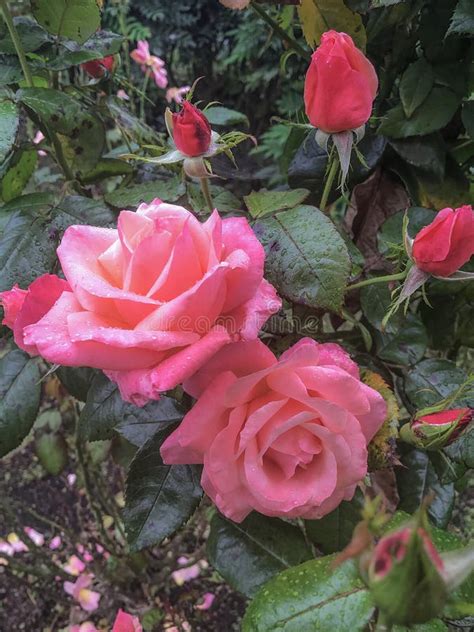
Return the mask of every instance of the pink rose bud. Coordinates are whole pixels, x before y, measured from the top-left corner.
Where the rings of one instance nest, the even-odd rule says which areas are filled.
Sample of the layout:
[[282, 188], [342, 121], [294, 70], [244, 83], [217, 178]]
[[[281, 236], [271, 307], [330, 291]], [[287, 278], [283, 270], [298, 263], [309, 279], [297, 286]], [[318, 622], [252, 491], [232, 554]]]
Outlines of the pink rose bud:
[[181, 152], [187, 156], [194, 157], [206, 153], [210, 146], [211, 140], [211, 127], [205, 115], [197, 108], [188, 101], [184, 101], [181, 112], [172, 114], [173, 128], [173, 138], [176, 146]]
[[386, 419], [387, 407], [382, 396], [360, 380], [358, 367], [340, 346], [332, 343], [320, 344], [305, 337], [277, 359], [267, 346], [259, 340], [235, 343], [222, 349], [198, 372], [184, 383], [184, 389], [198, 401], [160, 448], [165, 464], [204, 464], [202, 484], [206, 492], [228, 518], [240, 523], [253, 509], [268, 516], [317, 519], [334, 510], [342, 501], [351, 499], [358, 484], [367, 473], [367, 445]]
[[450, 276], [468, 261], [474, 253], [474, 210], [469, 204], [456, 209], [446, 208], [438, 212], [433, 222], [420, 230], [413, 241], [412, 256], [418, 268], [435, 276], [444, 277]]
[[81, 68], [88, 74], [94, 78], [98, 79], [102, 77], [107, 74], [111, 74], [115, 67], [115, 57], [112, 55], [103, 58], [86, 62], [81, 64]]
[[370, 117], [378, 86], [378, 79], [373, 65], [356, 46], [349, 35], [331, 30], [323, 34], [320, 45], [314, 53], [306, 77], [304, 94], [306, 113], [312, 125], [327, 133], [335, 133], [355, 129], [365, 124]]
[[443, 578], [444, 564], [425, 529], [411, 525], [400, 529], [383, 537], [376, 546], [373, 552], [368, 571], [368, 581], [373, 599], [389, 623], [408, 625], [425, 622], [437, 616], [443, 609], [447, 593], [445, 582]]
[[458, 409], [447, 410], [417, 417], [410, 423], [403, 426], [400, 432], [401, 438], [406, 442], [421, 448], [428, 450], [438, 450], [449, 444], [458, 437], [461, 432], [465, 429], [472, 420], [474, 416], [474, 409], [468, 408], [460, 408]]

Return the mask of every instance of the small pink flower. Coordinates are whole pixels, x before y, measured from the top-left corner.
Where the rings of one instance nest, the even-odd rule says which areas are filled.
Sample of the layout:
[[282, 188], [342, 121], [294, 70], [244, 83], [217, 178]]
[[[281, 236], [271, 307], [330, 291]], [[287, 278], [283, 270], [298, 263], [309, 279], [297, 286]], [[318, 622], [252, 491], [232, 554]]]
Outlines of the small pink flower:
[[202, 611], [210, 609], [215, 599], [215, 595], [212, 593], [207, 592], [203, 596], [202, 601], [201, 603], [196, 605], [195, 608]]
[[25, 552], [29, 550], [26, 544], [20, 539], [16, 533], [10, 533], [7, 537], [7, 541], [11, 546], [15, 554], [16, 553]]
[[173, 101], [178, 104], [182, 104], [183, 100], [183, 96], [191, 89], [190, 86], [183, 86], [181, 87], [174, 87], [168, 88], [166, 94], [166, 98], [169, 104]]
[[129, 96], [124, 89], [119, 89], [117, 92], [117, 96], [119, 99], [126, 100], [130, 100], [130, 98]]
[[[45, 138], [44, 134], [39, 130], [38, 130], [33, 140], [33, 144], [38, 144], [42, 142]], [[45, 151], [43, 150], [38, 150], [38, 155], [41, 156], [45, 156], [47, 155]]]
[[140, 40], [138, 43], [137, 48], [130, 53], [132, 59], [141, 66], [141, 70], [146, 73], [151, 72], [153, 75], [154, 80], [157, 86], [164, 89], [168, 84], [167, 72], [165, 68], [165, 62], [157, 56], [151, 55], [148, 42], [144, 40]]
[[101, 595], [97, 592], [88, 589], [92, 582], [94, 577], [90, 574], [82, 574], [77, 579], [75, 583], [67, 581], [63, 585], [66, 593], [73, 597], [86, 612], [93, 612], [98, 608]]
[[143, 629], [138, 618], [131, 615], [120, 609], [119, 610], [113, 626], [112, 632], [142, 632]]
[[50, 541], [49, 546], [49, 548], [52, 550], [56, 550], [60, 548], [62, 545], [62, 540], [60, 536], [56, 536]]
[[15, 552], [12, 546], [7, 542], [3, 540], [0, 540], [0, 553], [6, 555], [10, 556], [10, 557], [14, 555]]
[[74, 576], [78, 576], [85, 570], [86, 566], [83, 561], [76, 556], [72, 555], [64, 566], [63, 569], [68, 573]]
[[73, 473], [71, 473], [67, 475], [67, 481], [69, 485], [69, 486], [73, 487], [76, 482], [77, 478], [77, 475]]
[[43, 546], [45, 539], [43, 535], [34, 529], [30, 527], [25, 527], [24, 530], [26, 534], [33, 542], [36, 546]]
[[86, 563], [89, 563], [93, 561], [94, 559], [92, 555], [92, 554], [87, 551], [85, 551], [83, 556]]
[[196, 578], [200, 575], [201, 569], [198, 563], [197, 563], [188, 567], [179, 569], [175, 571], [173, 571], [171, 575], [175, 582], [178, 586], [182, 586], [186, 582]]
[[69, 628], [69, 632], [99, 632], [99, 631], [92, 622], [88, 621], [87, 621], [85, 622], [84, 622], [80, 625], [76, 625], [72, 626]]
[[177, 559], [177, 563], [182, 566], [188, 564], [189, 560], [189, 558], [185, 556], [181, 556]]

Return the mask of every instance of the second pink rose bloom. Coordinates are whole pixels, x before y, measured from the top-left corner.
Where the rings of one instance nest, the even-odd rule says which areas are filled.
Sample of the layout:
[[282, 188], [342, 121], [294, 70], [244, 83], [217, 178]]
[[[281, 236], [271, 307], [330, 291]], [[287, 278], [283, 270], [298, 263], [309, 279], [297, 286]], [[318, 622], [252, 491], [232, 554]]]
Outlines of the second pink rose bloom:
[[187, 209], [156, 201], [141, 205], [136, 212], [121, 211], [116, 229], [87, 226], [73, 226], [67, 229], [58, 249], [58, 256], [67, 282], [46, 274], [33, 283], [27, 292], [16, 289], [1, 294], [0, 299], [5, 309], [4, 323], [14, 329], [16, 343], [31, 354], [39, 354], [50, 362], [68, 366], [86, 366], [101, 369], [118, 385], [124, 400], [141, 405], [188, 379], [222, 347], [234, 341], [255, 339], [266, 320], [280, 308], [281, 302], [272, 286], [263, 279], [264, 251], [245, 218], [222, 219], [216, 210], [205, 223], [200, 223]]
[[228, 518], [240, 523], [253, 509], [268, 516], [319, 518], [335, 509], [342, 500], [351, 500], [357, 485], [367, 473], [367, 445], [384, 421], [387, 413], [386, 403], [378, 392], [361, 382], [358, 367], [338, 344], [319, 344], [306, 337], [286, 351], [279, 359], [259, 340], [234, 344], [224, 348], [193, 377], [184, 384], [185, 390], [199, 400], [160, 449], [166, 464], [204, 464], [202, 484], [205, 491]]

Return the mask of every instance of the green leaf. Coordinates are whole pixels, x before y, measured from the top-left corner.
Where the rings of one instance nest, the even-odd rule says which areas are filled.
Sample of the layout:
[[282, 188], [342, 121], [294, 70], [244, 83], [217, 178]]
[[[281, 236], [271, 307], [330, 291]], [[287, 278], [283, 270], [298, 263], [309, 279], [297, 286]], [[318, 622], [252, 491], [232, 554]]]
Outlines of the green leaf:
[[49, 33], [62, 37], [71, 39], [80, 43], [84, 42], [96, 31], [100, 28], [100, 11], [96, 0], [31, 0], [31, 8], [34, 16], [40, 25], [44, 27]]
[[167, 433], [157, 432], [136, 454], [131, 464], [126, 483], [126, 503], [123, 515], [128, 541], [132, 550], [136, 551], [157, 544], [174, 533], [181, 525], [191, 517], [200, 502], [202, 491], [199, 481], [200, 475], [200, 468], [196, 466], [182, 465], [163, 465], [158, 451]]
[[51, 197], [47, 195], [31, 194], [14, 199], [1, 209], [8, 219], [5, 224], [3, 233], [0, 237], [0, 265], [2, 269], [0, 284], [0, 291], [8, 290], [16, 283], [25, 288], [41, 274], [52, 271], [57, 263], [56, 248], [65, 229], [72, 224], [109, 224], [114, 217], [111, 211], [99, 201], [72, 195], [64, 199], [58, 207], [52, 207]]
[[305, 526], [307, 534], [310, 539], [323, 553], [328, 554], [338, 552], [347, 546], [351, 540], [355, 526], [362, 520], [361, 513], [363, 505], [363, 495], [358, 489], [352, 502], [344, 501], [333, 511], [322, 518], [317, 520], [305, 520]]
[[248, 596], [253, 596], [264, 583], [281, 571], [297, 565], [313, 557], [311, 549], [307, 544], [300, 529], [278, 518], [270, 518], [257, 513], [251, 513], [241, 524], [230, 521], [220, 514], [215, 514], [211, 522], [211, 529], [207, 544], [208, 559], [213, 566], [233, 588]]
[[105, 142], [105, 133], [102, 121], [87, 110], [81, 102], [63, 92], [48, 88], [25, 88], [17, 92], [17, 100], [33, 111], [43, 124], [47, 125], [57, 133], [67, 160], [74, 173], [85, 173], [95, 167], [103, 150]]
[[298, 303], [315, 307], [329, 309], [336, 312], [341, 308], [350, 268], [350, 260], [346, 244], [337, 231], [332, 221], [317, 208], [310, 206], [298, 206], [298, 207], [257, 221], [254, 225], [254, 231], [264, 246], [266, 253], [266, 275], [283, 296]]
[[36, 454], [41, 464], [48, 473], [54, 476], [58, 475], [63, 471], [66, 466], [68, 461], [67, 444], [63, 436], [58, 433], [45, 433], [35, 439], [34, 445]]
[[105, 200], [113, 206], [121, 209], [135, 207], [142, 203], [151, 203], [156, 197], [170, 202], [174, 202], [185, 193], [185, 186], [180, 177], [176, 176], [163, 180], [156, 180], [142, 184], [139, 184], [116, 189], [112, 192], [105, 195]]
[[133, 166], [123, 160], [111, 158], [101, 158], [92, 170], [86, 173], [81, 177], [81, 181], [86, 184], [88, 184], [103, 180], [106, 178], [130, 174], [134, 172]]
[[[160, 430], [174, 428], [183, 418], [187, 411], [185, 407], [172, 397], [162, 396], [158, 401], [149, 403], [147, 406], [134, 411], [134, 414], [126, 414], [115, 428], [117, 432], [134, 445], [140, 448]], [[143, 410], [143, 415], [139, 412]]]
[[471, 0], [459, 0], [459, 1], [454, 12], [452, 20], [446, 35], [456, 34], [457, 35], [474, 35], [474, 7]]
[[39, 409], [40, 397], [40, 375], [37, 359], [32, 359], [29, 355], [18, 349], [6, 353], [0, 360], [0, 458], [20, 445], [31, 429]]
[[0, 86], [5, 86], [13, 83], [17, 83], [23, 79], [23, 73], [20, 65], [17, 58], [12, 55], [0, 55]]
[[118, 387], [100, 372], [93, 378], [87, 395], [86, 404], [82, 410], [79, 420], [79, 433], [82, 439], [90, 441], [106, 440], [112, 438], [114, 429], [135, 446], [140, 447], [160, 429], [170, 428], [182, 419], [186, 412], [185, 408], [175, 400], [169, 397], [163, 397], [157, 401], [150, 402], [142, 408], [122, 400]]
[[86, 401], [88, 392], [94, 378], [97, 374], [97, 370], [85, 367], [65, 367], [61, 366], [57, 369], [56, 374], [62, 384], [71, 395], [80, 401], [84, 402]]
[[349, 34], [354, 40], [357, 46], [365, 51], [366, 41], [366, 34], [361, 16], [353, 12], [344, 4], [343, 0], [302, 0], [301, 4], [298, 8], [298, 12], [305, 38], [310, 47], [313, 48], [319, 44], [321, 36], [324, 32], [332, 29]]
[[460, 102], [459, 98], [450, 88], [440, 87], [435, 85], [426, 99], [423, 106], [418, 108], [413, 114], [410, 119], [406, 118], [402, 105], [397, 105], [386, 113], [378, 130], [379, 133], [392, 138], [404, 138], [412, 136], [422, 136], [441, 129], [445, 127], [450, 121], [458, 109]]
[[7, 202], [19, 196], [22, 192], [35, 170], [37, 163], [37, 150], [21, 150], [15, 158], [14, 163], [9, 168], [1, 182], [1, 196]]
[[390, 144], [397, 153], [400, 156], [409, 164], [424, 170], [429, 173], [433, 173], [438, 179], [442, 179], [445, 173], [446, 159], [446, 146], [442, 137], [438, 132], [430, 135], [421, 137], [412, 137], [404, 139], [395, 140], [391, 140]]
[[4, 161], [11, 150], [15, 141], [19, 124], [19, 112], [16, 104], [9, 100], [4, 99], [0, 101], [0, 165]]
[[311, 632], [315, 630], [345, 632], [356, 632], [364, 630], [372, 617], [375, 608], [370, 593], [360, 578], [356, 562], [350, 560], [332, 571], [331, 565], [334, 556], [328, 556], [310, 561], [282, 573], [264, 585], [248, 608], [243, 621], [242, 632], [274, 632], [278, 630], [286, 632]]
[[210, 124], [220, 126], [232, 126], [242, 124], [249, 127], [249, 121], [246, 115], [238, 111], [220, 106], [212, 106], [205, 109], [204, 113]]
[[[51, 36], [31, 18], [25, 16], [13, 17], [13, 21], [25, 52], [28, 53], [36, 51], [44, 45], [52, 40]], [[16, 55], [16, 49], [3, 18], [0, 22], [0, 53], [4, 53]]]
[[376, 353], [379, 358], [391, 364], [406, 366], [415, 364], [423, 358], [428, 344], [428, 336], [425, 328], [419, 317], [415, 314], [409, 313], [405, 319], [400, 323], [400, 327], [396, 333], [389, 333], [378, 331], [374, 331], [374, 338], [376, 346]]
[[131, 140], [140, 144], [146, 143], [157, 144], [157, 134], [154, 129], [145, 124], [128, 110], [124, 104], [123, 100], [116, 97], [109, 97], [106, 103], [111, 117], [117, 124], [120, 130], [130, 138]]
[[[431, 526], [430, 531], [430, 536], [437, 550], [442, 553], [456, 550], [463, 547], [463, 542], [460, 537], [450, 532], [444, 530], [435, 526]], [[397, 510], [388, 522], [383, 526], [383, 534], [385, 534], [396, 530], [403, 526], [406, 522], [411, 520], [412, 516], [408, 513], [402, 510]]]
[[303, 202], [311, 192], [306, 189], [291, 189], [287, 191], [272, 191], [262, 190], [257, 192], [253, 191], [247, 196], [243, 197], [250, 214], [254, 219], [265, 216], [280, 210], [293, 208]]
[[430, 492], [434, 492], [434, 498], [428, 509], [428, 513], [435, 526], [442, 528], [446, 527], [450, 519], [454, 504], [454, 487], [452, 483], [444, 485], [440, 483], [438, 476], [426, 452], [403, 445], [403, 454], [401, 460], [402, 467], [396, 468], [397, 484], [400, 500], [399, 509], [413, 514], [421, 505], [423, 500]]
[[410, 118], [415, 111], [425, 100], [428, 96], [434, 84], [434, 74], [433, 67], [422, 57], [409, 65], [401, 77], [400, 86], [400, 98], [407, 118]]
[[471, 139], [474, 140], [474, 100], [470, 101], [463, 102], [462, 113], [462, 121], [467, 132]]
[[[215, 185], [210, 185], [210, 191], [214, 206], [218, 209], [221, 215], [230, 212], [233, 216], [237, 212], [241, 211], [243, 207], [241, 200], [234, 195], [231, 191], [223, 187]], [[200, 186], [193, 183], [187, 183], [186, 190], [188, 201], [193, 211], [197, 213], [208, 212], [208, 207]]]
[[[465, 382], [467, 376], [464, 371], [452, 362], [442, 359], [427, 359], [416, 365], [407, 375], [405, 379], [405, 390], [408, 398], [415, 408], [420, 409], [435, 404], [450, 395], [459, 388], [459, 386]], [[460, 399], [456, 403], [457, 406], [474, 406], [472, 391], [467, 393]]]
[[457, 439], [442, 451], [451, 459], [456, 462], [461, 464], [470, 469], [474, 468], [474, 426], [472, 423]]

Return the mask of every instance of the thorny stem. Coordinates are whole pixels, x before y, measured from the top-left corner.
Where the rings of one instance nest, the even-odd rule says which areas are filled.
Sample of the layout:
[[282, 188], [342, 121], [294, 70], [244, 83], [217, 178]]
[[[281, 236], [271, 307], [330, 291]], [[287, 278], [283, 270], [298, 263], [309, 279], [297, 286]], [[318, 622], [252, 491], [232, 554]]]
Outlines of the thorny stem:
[[208, 207], [211, 212], [214, 210], [214, 207], [209, 187], [208, 180], [207, 178], [200, 178], [200, 183], [202, 191], [203, 194]]
[[7, 0], [0, 0], [0, 6], [2, 10], [6, 24], [18, 57], [28, 87], [33, 87], [34, 85], [32, 75], [27, 61], [25, 52], [11, 15], [8, 5]]
[[370, 278], [348, 286], [345, 291], [348, 291], [362, 287], [378, 283], [387, 283], [393, 281], [399, 280], [403, 280], [407, 274], [406, 270], [399, 273]]
[[254, 11], [258, 14], [260, 18], [264, 20], [282, 40], [286, 42], [294, 51], [309, 62], [311, 58], [311, 53], [307, 51], [301, 46], [261, 7], [252, 0], [250, 5]]
[[336, 153], [332, 152], [329, 158], [330, 164], [329, 172], [326, 180], [320, 204], [320, 211], [325, 212], [328, 200], [339, 165], [338, 159]]

